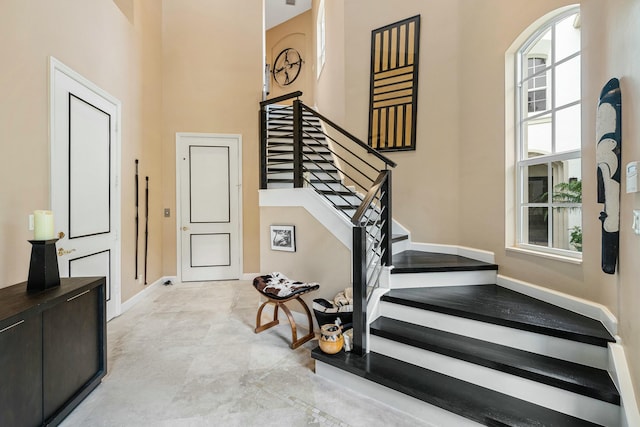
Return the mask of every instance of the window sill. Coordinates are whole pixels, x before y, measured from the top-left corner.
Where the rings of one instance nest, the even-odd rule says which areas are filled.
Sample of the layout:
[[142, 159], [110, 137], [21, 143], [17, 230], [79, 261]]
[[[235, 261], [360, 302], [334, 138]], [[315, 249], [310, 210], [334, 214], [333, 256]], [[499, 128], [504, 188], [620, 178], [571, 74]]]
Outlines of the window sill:
[[578, 257], [574, 257], [566, 256], [558, 254], [539, 251], [531, 249], [520, 247], [507, 247], [505, 251], [510, 252], [531, 255], [552, 260], [573, 264], [580, 265], [582, 264], [582, 256]]

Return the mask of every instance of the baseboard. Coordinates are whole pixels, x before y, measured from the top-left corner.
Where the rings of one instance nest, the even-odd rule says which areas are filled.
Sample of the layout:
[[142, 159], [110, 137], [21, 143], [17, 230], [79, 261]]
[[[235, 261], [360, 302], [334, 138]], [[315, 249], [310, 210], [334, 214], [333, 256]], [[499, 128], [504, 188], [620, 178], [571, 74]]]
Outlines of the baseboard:
[[498, 285], [529, 296], [569, 310], [600, 321], [611, 334], [616, 338], [618, 325], [615, 316], [603, 305], [586, 300], [526, 282], [500, 275], [497, 275], [497, 282]]
[[172, 281], [175, 284], [177, 280], [177, 276], [164, 276], [149, 285], [145, 286], [145, 288], [129, 299], [125, 302], [121, 304], [121, 314], [123, 314], [145, 298], [152, 289], [158, 285], [164, 283], [168, 280]]
[[610, 364], [609, 371], [620, 393], [621, 399], [621, 427], [625, 427], [640, 426], [640, 415], [632, 381], [624, 351], [623, 346], [619, 344], [609, 344], [609, 356]]

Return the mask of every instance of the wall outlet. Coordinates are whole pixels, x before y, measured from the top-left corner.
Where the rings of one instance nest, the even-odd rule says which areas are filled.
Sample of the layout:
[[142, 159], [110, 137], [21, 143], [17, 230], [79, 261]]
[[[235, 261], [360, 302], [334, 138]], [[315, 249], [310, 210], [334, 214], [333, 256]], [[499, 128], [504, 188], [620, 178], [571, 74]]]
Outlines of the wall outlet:
[[144, 276], [140, 275], [138, 277], [138, 284], [142, 284], [143, 282], [143, 277]]
[[31, 214], [28, 217], [28, 229], [29, 231], [33, 231], [34, 229], [34, 216], [35, 215]]

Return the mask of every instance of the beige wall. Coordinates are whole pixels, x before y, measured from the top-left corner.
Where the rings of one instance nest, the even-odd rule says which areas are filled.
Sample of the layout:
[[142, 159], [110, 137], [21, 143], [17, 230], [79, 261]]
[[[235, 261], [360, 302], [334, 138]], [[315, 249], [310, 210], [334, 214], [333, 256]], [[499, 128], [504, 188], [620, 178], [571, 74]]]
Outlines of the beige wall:
[[[325, 12], [325, 42], [328, 47], [325, 52], [326, 56], [324, 66], [319, 77], [316, 80], [318, 64], [314, 64], [314, 79], [316, 86], [315, 92], [316, 96], [315, 103], [321, 113], [330, 112], [329, 118], [340, 126], [348, 128], [345, 121], [346, 96], [345, 77], [345, 17], [345, 3], [341, 0], [325, 0], [324, 4]], [[318, 15], [319, 0], [313, 0], [313, 23], [314, 29], [313, 34], [314, 38], [313, 47], [317, 46], [316, 24]]]
[[346, 96], [345, 119], [349, 130], [363, 141], [367, 140], [370, 79], [371, 30], [419, 14], [421, 19], [417, 136], [416, 151], [385, 154], [399, 165], [393, 170], [393, 216], [411, 230], [414, 241], [455, 244], [459, 242], [459, 135], [460, 130], [459, 113], [459, 84], [456, 71], [461, 60], [459, 52], [459, 2], [438, 0], [407, 0], [400, 2], [391, 2], [383, 0], [354, 0], [345, 3], [345, 78]]
[[2, 194], [0, 198], [0, 211], [2, 239], [0, 243], [0, 288], [27, 279], [30, 250], [27, 240], [34, 235], [27, 228], [27, 217], [33, 210], [49, 207], [49, 137], [48, 70], [49, 56], [55, 57], [120, 100], [122, 104], [122, 211], [122, 300], [126, 300], [143, 288], [134, 279], [134, 158], [140, 159], [140, 175], [150, 177], [149, 257], [148, 274], [150, 283], [162, 276], [161, 257], [163, 242], [160, 224], [162, 184], [160, 152], [160, 48], [161, 8], [159, 3], [140, 0], [119, 1], [125, 8], [127, 17], [112, 0], [32, 0], [2, 0], [0, 16], [0, 56], [4, 59], [0, 82], [1, 101], [0, 106], [0, 144]]
[[[293, 279], [306, 282], [320, 282], [320, 290], [302, 296], [311, 309], [313, 299], [321, 297], [332, 301], [336, 294], [351, 286], [351, 252], [320, 223], [303, 208], [297, 207], [261, 207], [260, 212], [260, 244], [261, 274], [267, 274], [278, 271]], [[296, 252], [273, 251], [270, 247], [270, 225], [295, 225]], [[295, 303], [288, 303], [288, 307], [294, 311], [302, 312], [302, 308]]]
[[[163, 76], [162, 100], [163, 110], [162, 139], [164, 188], [163, 199], [164, 206], [176, 209], [175, 155], [175, 138], [177, 132], [190, 132], [242, 134], [243, 221], [244, 272], [256, 272], [259, 267], [258, 228], [259, 221], [258, 202], [258, 105], [262, 95], [262, 0], [253, 0], [238, 2], [213, 2], [209, 0], [163, 0], [162, 62]], [[163, 222], [163, 271], [165, 275], [176, 275], [176, 219], [174, 215]]]
[[314, 96], [314, 76], [315, 51], [313, 40], [315, 28], [312, 24], [312, 12], [310, 10], [268, 30], [265, 39], [267, 63], [271, 65], [271, 71], [279, 53], [286, 48], [294, 48], [299, 52], [304, 62], [299, 75], [292, 84], [282, 87], [277, 84], [271, 73], [271, 90], [268, 98], [272, 98], [299, 90], [303, 92], [302, 101], [312, 106]]
[[[583, 122], [589, 122], [583, 130], [583, 150], [590, 155], [583, 162], [583, 170], [591, 170], [591, 184], [588, 191], [590, 204], [587, 218], [593, 230], [589, 240], [593, 253], [589, 261], [599, 265], [600, 233], [601, 226], [598, 217], [602, 204], [596, 204], [595, 175], [595, 127], [589, 118], [595, 117], [595, 111], [600, 90], [609, 78], [616, 77], [620, 79], [622, 98], [622, 168], [630, 161], [640, 160], [640, 125], [637, 120], [640, 115], [640, 46], [637, 42], [640, 38], [640, 2], [636, 0], [618, 0], [604, 3], [597, 0], [583, 1], [583, 28], [595, 28], [599, 30], [587, 32], [587, 38], [584, 42], [586, 49], [583, 62], [583, 73], [588, 75], [587, 85], [582, 85], [588, 100], [585, 104], [586, 116], [583, 111]], [[624, 181], [627, 175], [622, 172], [619, 273], [614, 276], [606, 276], [599, 271], [592, 274], [585, 271], [586, 281], [591, 286], [601, 288], [600, 293], [616, 295], [613, 303], [619, 323], [619, 331], [625, 347], [625, 353], [635, 380], [636, 396], [640, 400], [640, 312], [640, 237], [631, 232], [632, 209], [640, 209], [640, 193], [626, 194]]]
[[[344, 72], [345, 89], [344, 107], [320, 101], [320, 111], [329, 116], [345, 117], [346, 128], [362, 139], [367, 137], [371, 29], [421, 13], [421, 32], [417, 151], [388, 154], [399, 165], [394, 171], [394, 217], [411, 230], [413, 241], [463, 245], [495, 252], [501, 274], [533, 283], [606, 305], [618, 317], [621, 335], [637, 388], [640, 383], [640, 364], [634, 362], [640, 354], [640, 315], [635, 307], [640, 303], [638, 250], [639, 238], [630, 232], [631, 210], [640, 206], [639, 196], [622, 194], [620, 267], [617, 275], [609, 276], [600, 271], [600, 224], [598, 216], [602, 206], [596, 203], [595, 152], [595, 110], [600, 89], [610, 77], [620, 76], [623, 93], [623, 164], [639, 158], [636, 98], [640, 97], [639, 48], [633, 41], [640, 37], [638, 26], [640, 2], [632, 0], [605, 2], [593, 0], [582, 1], [583, 77], [583, 215], [584, 249], [582, 264], [574, 264], [506, 251], [506, 242], [513, 243], [509, 210], [513, 201], [512, 130], [504, 124], [513, 106], [506, 102], [506, 83], [514, 74], [505, 71], [505, 55], [521, 33], [539, 18], [556, 9], [575, 2], [567, 0], [548, 0], [532, 2], [527, 0], [408, 0], [394, 3], [381, 0], [354, 0], [344, 3], [344, 14], [333, 19], [344, 20], [344, 37], [335, 43], [344, 43]], [[328, 62], [328, 77], [341, 79], [340, 65]], [[318, 88], [316, 97], [319, 101], [324, 92]]]

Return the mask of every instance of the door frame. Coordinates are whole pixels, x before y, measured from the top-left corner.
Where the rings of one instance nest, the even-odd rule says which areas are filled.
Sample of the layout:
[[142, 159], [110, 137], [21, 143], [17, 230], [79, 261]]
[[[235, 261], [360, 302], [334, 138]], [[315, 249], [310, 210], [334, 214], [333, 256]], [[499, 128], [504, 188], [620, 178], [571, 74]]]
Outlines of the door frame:
[[49, 61], [49, 155], [50, 163], [49, 176], [50, 194], [49, 206], [51, 206], [55, 197], [54, 174], [56, 167], [53, 160], [55, 148], [53, 138], [55, 134], [55, 72], [61, 72], [78, 83], [114, 105], [116, 111], [115, 116], [115, 134], [113, 140], [115, 147], [115, 185], [111, 202], [114, 207], [114, 215], [112, 223], [115, 234], [115, 248], [113, 256], [114, 268], [114, 277], [112, 281], [111, 297], [114, 301], [115, 312], [113, 317], [119, 316], [122, 312], [122, 304], [121, 297], [122, 293], [121, 256], [122, 249], [121, 228], [121, 122], [122, 107], [121, 101], [91, 81], [81, 75], [51, 55]]
[[239, 280], [243, 277], [244, 272], [243, 263], [244, 254], [243, 249], [243, 206], [242, 155], [242, 134], [236, 134], [208, 133], [194, 132], [176, 132], [175, 155], [176, 167], [175, 171], [176, 185], [176, 198], [175, 221], [176, 243], [176, 274], [179, 282], [182, 282], [182, 243], [181, 224], [180, 224], [182, 212], [181, 199], [181, 187], [180, 174], [181, 170], [180, 153], [180, 139], [184, 136], [188, 137], [215, 138], [228, 138], [235, 139], [238, 144], [238, 157], [237, 161], [238, 175], [238, 222], [238, 252]]

